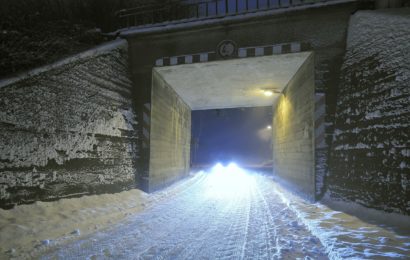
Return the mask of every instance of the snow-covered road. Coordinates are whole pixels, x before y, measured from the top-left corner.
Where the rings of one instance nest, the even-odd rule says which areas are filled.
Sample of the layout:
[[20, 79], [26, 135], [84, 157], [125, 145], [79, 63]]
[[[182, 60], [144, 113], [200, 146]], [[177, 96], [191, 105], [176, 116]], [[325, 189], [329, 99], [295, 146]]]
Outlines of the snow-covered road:
[[269, 188], [266, 181], [260, 176], [244, 174], [214, 174], [201, 174], [184, 189], [168, 199], [157, 204], [151, 208], [131, 218], [126, 222], [104, 233], [99, 233], [89, 238], [72, 244], [46, 257], [51, 259], [55, 254], [61, 258], [94, 259], [109, 257], [118, 259], [256, 259], [294, 258], [309, 256], [326, 259], [326, 254], [318, 239], [311, 234], [302, 224], [298, 222], [297, 218], [290, 210]]
[[167, 190], [167, 197], [140, 213], [131, 216], [125, 221], [103, 232], [99, 232], [80, 240], [61, 246], [43, 256], [44, 259], [199, 259], [323, 259], [339, 258], [318, 234], [314, 235], [298, 213], [286, 203], [284, 199], [272, 185], [272, 180], [265, 176], [253, 173], [246, 173], [234, 167], [226, 173], [223, 168], [210, 173], [201, 173]]

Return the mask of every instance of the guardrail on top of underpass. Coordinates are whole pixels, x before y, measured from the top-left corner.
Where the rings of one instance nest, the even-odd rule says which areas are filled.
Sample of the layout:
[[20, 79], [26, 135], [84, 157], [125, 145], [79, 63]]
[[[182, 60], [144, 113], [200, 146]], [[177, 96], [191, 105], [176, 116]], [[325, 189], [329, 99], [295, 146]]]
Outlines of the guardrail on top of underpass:
[[165, 3], [145, 5], [133, 8], [125, 9], [117, 11], [115, 15], [117, 19], [117, 29], [121, 29], [140, 26], [154, 25], [167, 22], [186, 21], [193, 21], [203, 19], [224, 17], [277, 9], [290, 8], [299, 6], [312, 5], [328, 2], [334, 2], [339, 0], [210, 0], [191, 3], [196, 0], [184, 0], [180, 1], [170, 0]]

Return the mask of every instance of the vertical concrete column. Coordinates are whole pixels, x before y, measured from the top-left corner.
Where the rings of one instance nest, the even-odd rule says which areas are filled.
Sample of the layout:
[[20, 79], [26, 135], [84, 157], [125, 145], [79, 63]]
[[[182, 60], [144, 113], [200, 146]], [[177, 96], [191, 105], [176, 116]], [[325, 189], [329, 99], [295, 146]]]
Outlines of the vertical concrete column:
[[162, 78], [154, 68], [153, 73], [152, 86], [150, 140], [149, 186], [149, 191], [153, 191], [163, 187], [189, 174], [190, 166], [190, 151], [191, 129], [191, 109], [181, 98]]
[[278, 101], [273, 106], [273, 139], [273, 166], [274, 174], [282, 178], [299, 191], [312, 200], [315, 196], [315, 144], [314, 121], [315, 96], [314, 75], [314, 64], [313, 53], [306, 60], [295, 75], [287, 85]]

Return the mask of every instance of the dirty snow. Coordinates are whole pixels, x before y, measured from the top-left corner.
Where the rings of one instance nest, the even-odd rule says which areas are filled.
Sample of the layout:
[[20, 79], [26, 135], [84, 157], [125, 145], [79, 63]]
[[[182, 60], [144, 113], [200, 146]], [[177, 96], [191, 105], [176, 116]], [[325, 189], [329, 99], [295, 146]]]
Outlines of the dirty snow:
[[[214, 168], [212, 172], [200, 172], [162, 191], [148, 195], [137, 190], [130, 191], [119, 194], [94, 196], [50, 202], [43, 202], [32, 205], [20, 206], [11, 211], [1, 211], [1, 244], [3, 256], [19, 258], [38, 257], [46, 259], [225, 259], [339, 259], [406, 258], [410, 253], [410, 236], [405, 234], [397, 234], [393, 229], [362, 220], [349, 214], [333, 210], [319, 203], [309, 203], [287, 191], [270, 177], [252, 172], [246, 172], [232, 165], [226, 168], [221, 166]], [[379, 213], [383, 216], [399, 221], [406, 227], [409, 218], [404, 216], [397, 218]], [[22, 255], [20, 251], [29, 252], [31, 246], [31, 254]]]

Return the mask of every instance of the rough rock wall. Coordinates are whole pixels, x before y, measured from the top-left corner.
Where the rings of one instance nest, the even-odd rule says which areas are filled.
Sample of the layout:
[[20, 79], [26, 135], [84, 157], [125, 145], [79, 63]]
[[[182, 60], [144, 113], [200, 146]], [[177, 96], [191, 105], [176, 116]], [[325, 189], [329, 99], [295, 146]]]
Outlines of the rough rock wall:
[[332, 197], [342, 197], [370, 207], [410, 214], [410, 103], [410, 8], [371, 11], [361, 11], [352, 16], [349, 29], [347, 49], [342, 70], [342, 76], [337, 106], [336, 125], [332, 150], [331, 169], [329, 184], [330, 193]]
[[118, 191], [134, 187], [135, 171], [134, 163], [137, 153], [135, 128], [137, 124], [131, 98], [132, 83], [129, 77], [128, 66], [128, 49], [126, 41], [118, 41], [87, 52], [35, 72], [33, 76], [27, 75], [21, 79], [5, 82], [0, 85], [0, 207], [8, 207], [16, 203], [25, 203], [37, 200], [47, 200], [76, 195]]

